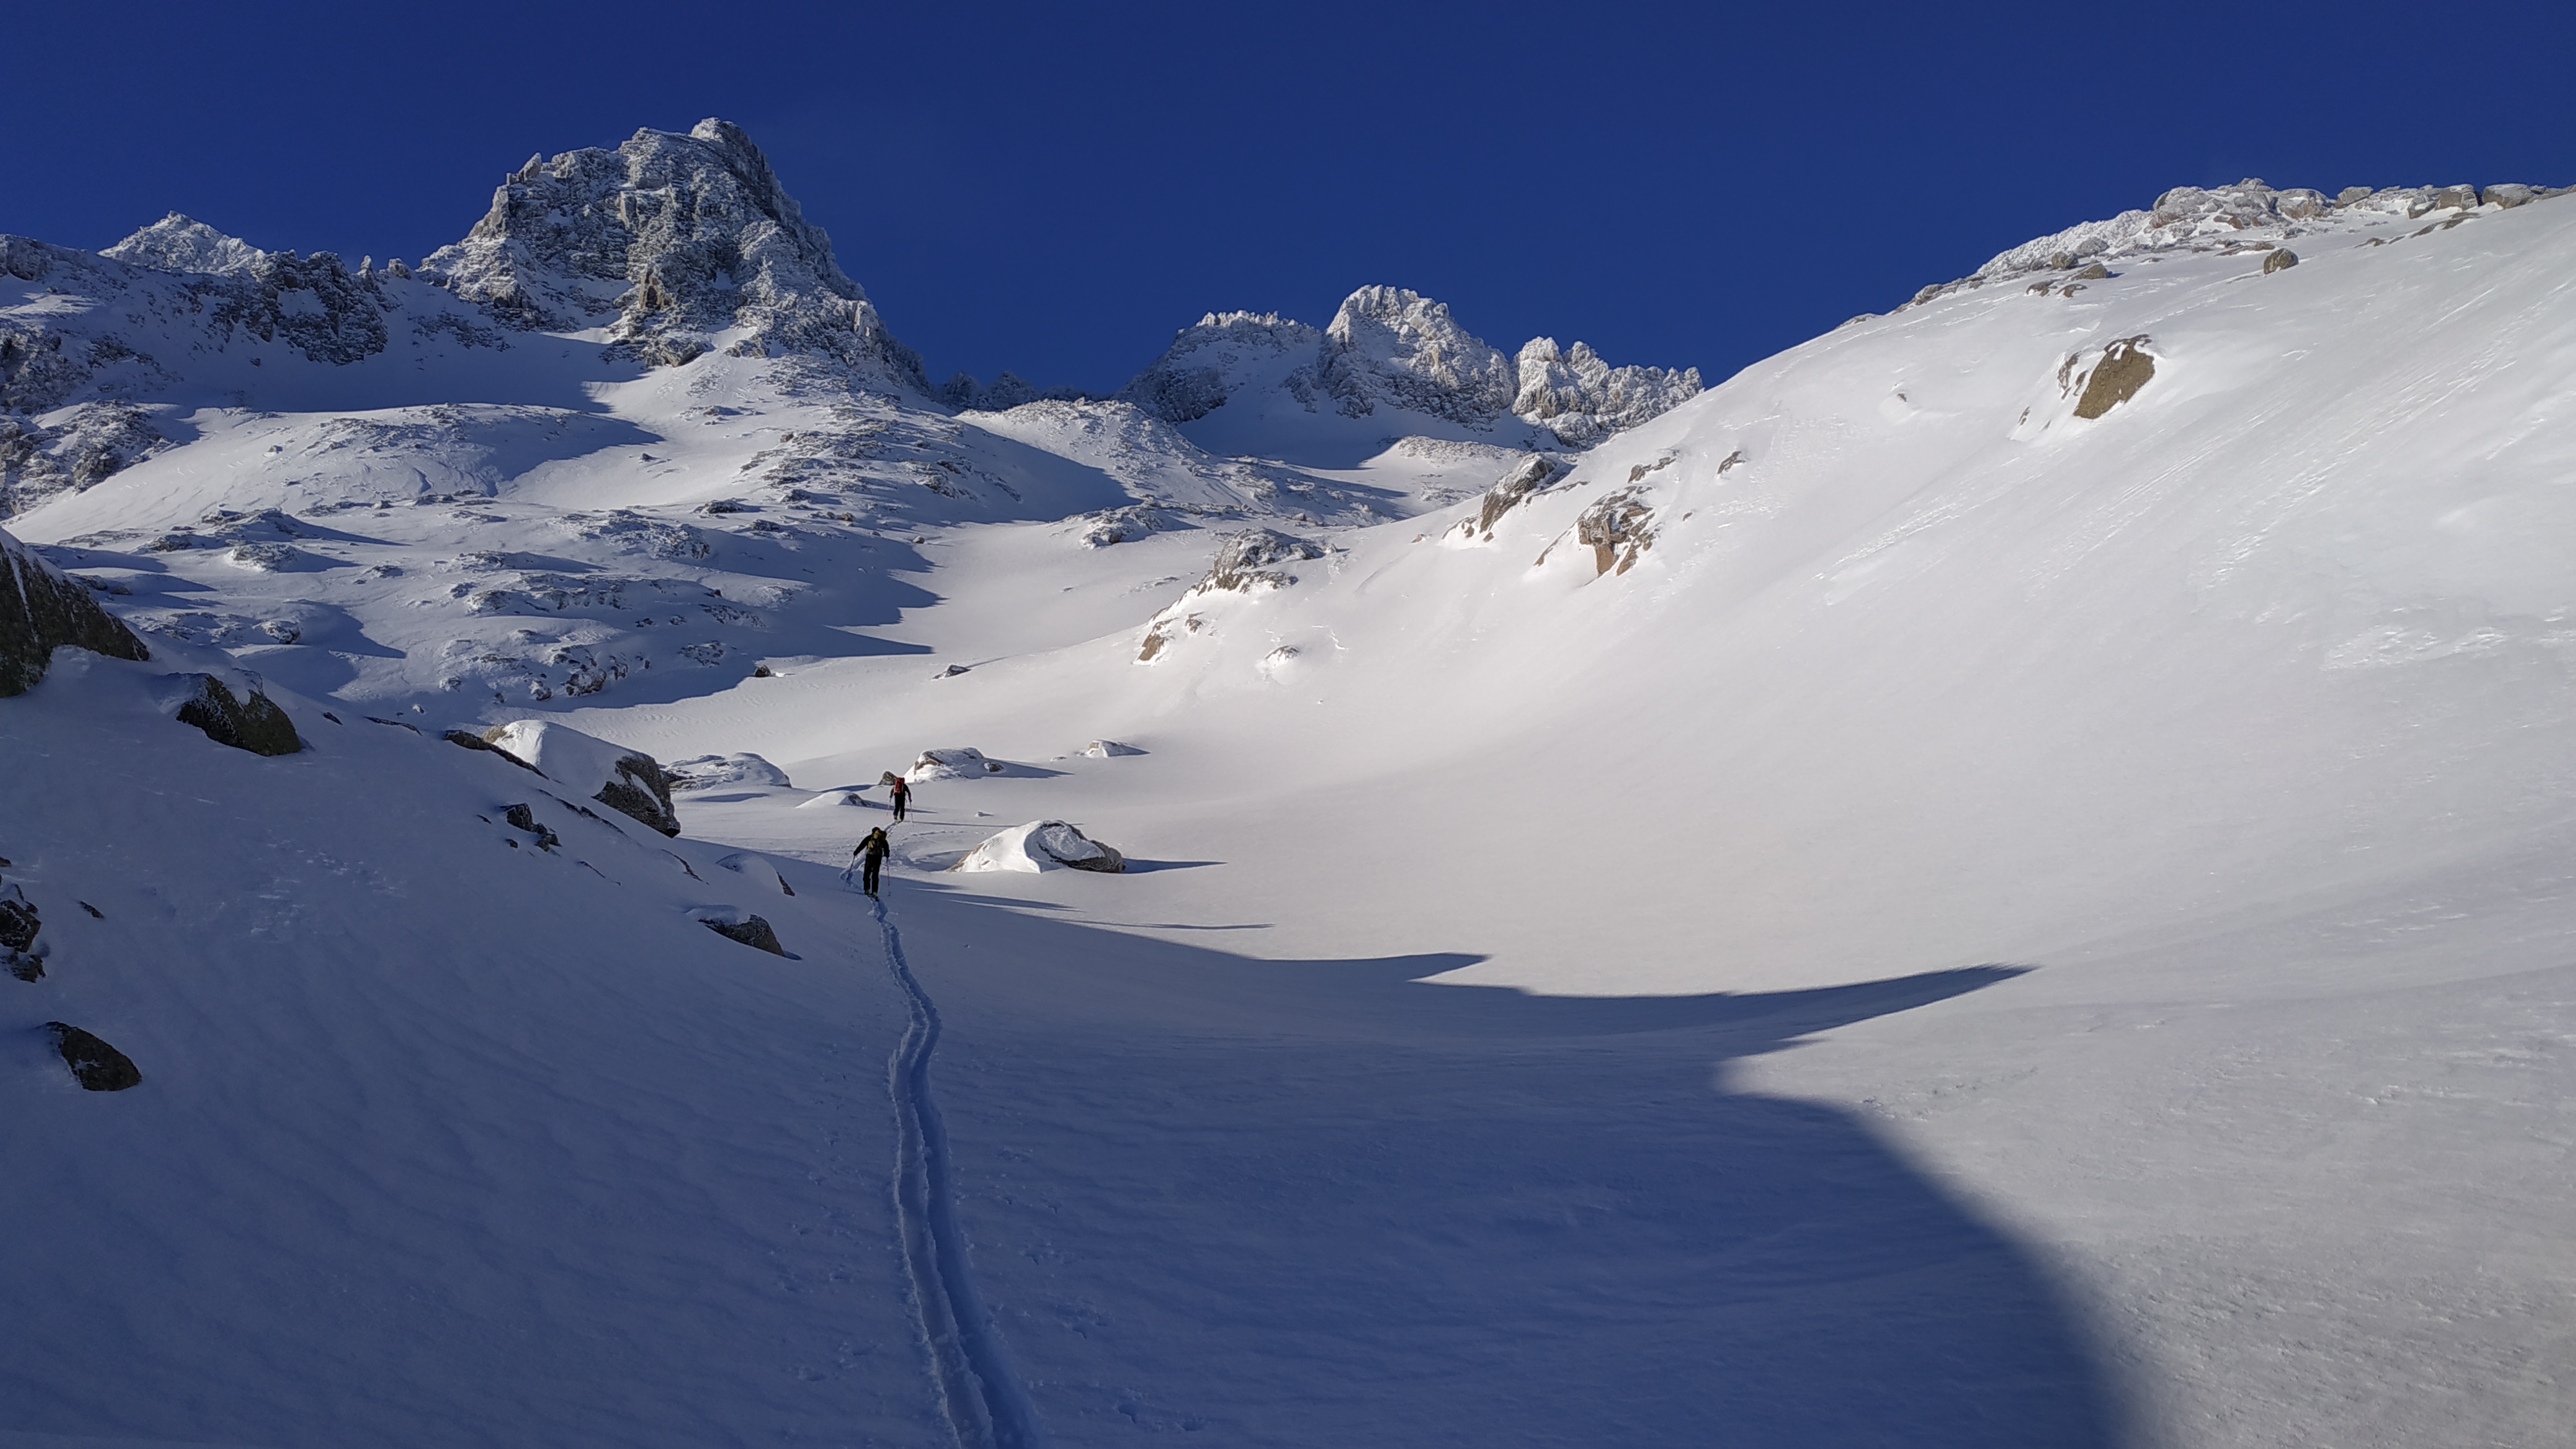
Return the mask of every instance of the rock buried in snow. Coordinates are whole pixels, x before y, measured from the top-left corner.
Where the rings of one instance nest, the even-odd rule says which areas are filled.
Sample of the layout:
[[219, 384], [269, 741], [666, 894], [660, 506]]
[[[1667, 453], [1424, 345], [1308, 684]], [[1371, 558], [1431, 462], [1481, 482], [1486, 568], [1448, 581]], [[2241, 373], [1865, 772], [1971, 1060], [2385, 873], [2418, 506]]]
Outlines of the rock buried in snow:
[[1099, 739], [1089, 743], [1081, 753], [1087, 758], [1107, 758], [1144, 755], [1147, 751], [1113, 740]]
[[81, 1086], [86, 1090], [106, 1092], [124, 1090], [139, 1084], [142, 1078], [132, 1060], [100, 1038], [84, 1030], [58, 1021], [46, 1023], [55, 1036], [59, 1052]]
[[120, 620], [102, 610], [87, 590], [47, 564], [6, 531], [0, 529], [0, 698], [20, 694], [42, 680], [48, 669], [54, 648], [71, 645], [121, 659], [140, 661], [150, 658], [147, 649]]
[[530, 765], [537, 771], [670, 837], [680, 833], [666, 777], [654, 758], [553, 722], [521, 719], [485, 731], [482, 742]]
[[738, 921], [700, 916], [700, 923], [716, 933], [736, 942], [783, 957], [787, 954], [769, 922], [756, 914], [748, 914]]
[[255, 687], [239, 697], [221, 680], [210, 674], [174, 676], [189, 687], [189, 692], [174, 714], [178, 722], [196, 727], [217, 743], [270, 757], [292, 754], [305, 748], [288, 715]]
[[1107, 873], [1123, 872], [1127, 864], [1122, 854], [1106, 844], [1089, 839], [1078, 828], [1066, 822], [1049, 820], [1026, 823], [989, 837], [948, 868], [952, 872], [975, 873], [1001, 871], [1036, 873], [1061, 868]]

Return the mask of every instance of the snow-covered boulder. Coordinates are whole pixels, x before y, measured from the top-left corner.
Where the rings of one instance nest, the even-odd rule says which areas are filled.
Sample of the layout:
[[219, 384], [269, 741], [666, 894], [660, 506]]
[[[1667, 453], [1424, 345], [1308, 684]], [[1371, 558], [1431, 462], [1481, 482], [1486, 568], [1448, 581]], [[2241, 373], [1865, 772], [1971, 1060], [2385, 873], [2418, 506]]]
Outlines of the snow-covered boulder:
[[86, 589], [52, 567], [6, 531], [0, 529], [0, 698], [21, 694], [45, 677], [54, 649], [68, 645], [127, 660], [146, 660], [150, 653], [125, 625], [101, 608]]
[[668, 836], [677, 836], [679, 829], [667, 779], [653, 757], [554, 722], [522, 719], [483, 732], [483, 742], [533, 767], [537, 771]]
[[1034, 873], [1063, 868], [1105, 873], [1123, 873], [1126, 863], [1121, 852], [1091, 839], [1070, 823], [1050, 820], [1030, 822], [1001, 832], [984, 840], [948, 868], [952, 872], [975, 873], [1000, 871]]
[[1010, 767], [1006, 763], [987, 758], [979, 749], [970, 746], [924, 750], [903, 778], [910, 783], [981, 777], [1008, 773]]
[[757, 852], [744, 851], [731, 853], [719, 859], [718, 864], [725, 869], [765, 885], [775, 885], [783, 895], [792, 896], [796, 894], [771, 861]]
[[1147, 751], [1117, 741], [1105, 739], [1094, 739], [1083, 749], [1082, 754], [1089, 758], [1109, 758], [1144, 755]]
[[679, 761], [663, 768], [670, 789], [676, 792], [694, 792], [730, 786], [763, 788], [790, 786], [790, 779], [786, 772], [755, 753], [744, 752], [724, 755], [708, 754]]
[[858, 785], [846, 785], [832, 787], [816, 793], [813, 797], [801, 802], [794, 809], [863, 807], [866, 803], [862, 798], [862, 792], [867, 787]]

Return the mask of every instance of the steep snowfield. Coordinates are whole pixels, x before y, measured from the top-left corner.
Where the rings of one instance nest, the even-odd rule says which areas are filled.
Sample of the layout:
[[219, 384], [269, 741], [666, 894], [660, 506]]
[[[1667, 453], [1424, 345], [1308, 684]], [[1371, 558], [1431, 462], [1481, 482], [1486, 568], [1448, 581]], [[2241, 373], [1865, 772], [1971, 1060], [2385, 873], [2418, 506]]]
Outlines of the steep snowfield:
[[[110, 416], [33, 415], [49, 459], [127, 449], [73, 490], [65, 462], [9, 526], [144, 630], [150, 663], [71, 654], [1, 716], [0, 875], [44, 909], [46, 977], [1, 981], [17, 1107], [0, 1298], [37, 1306], [0, 1376], [4, 1431], [271, 1445], [731, 1441], [1092, 1445], [1171, 1430], [1237, 1444], [2546, 1444], [2564, 1441], [2576, 1265], [2564, 1231], [2576, 1081], [2576, 620], [2576, 412], [2576, 202], [2421, 190], [2326, 200], [2248, 183], [2048, 237], [1668, 408], [1583, 452], [1531, 431], [1518, 364], [1391, 288], [1360, 311], [1395, 323], [1342, 372], [1367, 412], [1297, 401], [1331, 334], [1273, 318], [1214, 317], [1126, 397], [956, 414], [843, 359], [736, 354], [713, 295], [591, 297], [653, 346], [717, 345], [650, 370], [606, 334], [521, 327], [481, 352], [274, 365], [301, 395], [135, 394], [164, 447]], [[692, 766], [670, 840], [439, 732], [536, 717]], [[506, 232], [560, 194], [597, 235], [704, 259], [623, 200], [687, 145], [651, 138], [530, 168], [494, 206]], [[169, 721], [169, 674], [229, 661], [271, 678], [313, 750], [262, 760]], [[924, 769], [878, 922], [832, 874], [884, 812], [881, 774], [968, 747], [1003, 769]], [[980, 841], [1053, 820], [1118, 849], [1126, 871], [945, 872]], [[82, 1093], [54, 1055], [47, 1020], [92, 1030], [135, 1058], [138, 1089]], [[0, 322], [89, 337], [108, 311], [31, 286]], [[729, 185], [793, 218], [775, 182], [712, 132]], [[769, 308], [829, 263], [787, 227]], [[796, 960], [709, 931], [760, 913]], [[492, 245], [472, 265], [495, 288], [533, 252]], [[169, 223], [160, 255], [215, 256], [221, 243]], [[1613, 376], [1564, 351], [1576, 395]]]

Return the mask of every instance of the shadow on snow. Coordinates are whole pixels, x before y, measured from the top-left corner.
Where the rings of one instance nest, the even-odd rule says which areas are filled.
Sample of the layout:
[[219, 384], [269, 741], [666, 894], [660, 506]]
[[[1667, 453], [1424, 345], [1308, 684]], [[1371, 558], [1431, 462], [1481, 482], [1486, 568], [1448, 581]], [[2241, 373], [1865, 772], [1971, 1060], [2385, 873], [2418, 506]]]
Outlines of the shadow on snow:
[[1065, 1446], [1152, 1428], [1212, 1428], [1224, 1442], [1437, 1445], [2114, 1445], [2131, 1439], [2120, 1395], [2076, 1310], [2042, 1259], [1847, 1110], [1735, 1089], [1727, 1066], [1815, 1034], [2004, 983], [2029, 968], [1986, 966], [1809, 990], [1658, 998], [1556, 998], [1422, 981], [1481, 958], [1444, 954], [1357, 961], [1266, 961], [1086, 927], [1058, 916], [983, 909], [966, 893], [906, 890], [897, 904], [913, 962], [949, 1024], [938, 1073], [978, 1277], [1042, 1414]]

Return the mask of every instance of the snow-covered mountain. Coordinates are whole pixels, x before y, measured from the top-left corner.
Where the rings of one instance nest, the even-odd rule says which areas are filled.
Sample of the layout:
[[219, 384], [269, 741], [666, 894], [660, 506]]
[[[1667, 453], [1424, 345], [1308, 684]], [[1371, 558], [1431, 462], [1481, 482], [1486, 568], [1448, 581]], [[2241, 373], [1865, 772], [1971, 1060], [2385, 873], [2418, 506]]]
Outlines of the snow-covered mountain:
[[1271, 314], [1213, 313], [1180, 332], [1167, 352], [1122, 388], [1118, 396], [1220, 447], [1259, 440], [1292, 455], [1384, 441], [1392, 424], [1408, 435], [1485, 439], [1512, 446], [1582, 447], [1662, 413], [1702, 390], [1698, 371], [1631, 366], [1612, 369], [1582, 342], [1562, 351], [1552, 337], [1532, 339], [1514, 360], [1461, 327], [1445, 305], [1408, 290], [1374, 285], [1352, 293], [1323, 330]]
[[[2550, 1355], [2574, 1324], [2566, 1101], [2576, 1096], [2576, 672], [2574, 203], [2542, 187], [2194, 191], [2037, 240], [1711, 387], [1538, 339], [1508, 356], [1414, 293], [1363, 288], [1329, 325], [1213, 314], [1112, 400], [965, 384], [934, 398], [739, 131], [713, 123], [523, 170], [473, 237], [413, 270], [252, 249], [173, 217], [106, 255], [0, 242], [9, 532], [0, 545], [0, 1031], [5, 1121], [0, 1298], [22, 1308], [0, 1375], [0, 1442], [1109, 1444], [1167, 1430], [1237, 1444], [2550, 1444], [2575, 1408]], [[882, 912], [836, 873], [874, 825], [894, 836]]]

